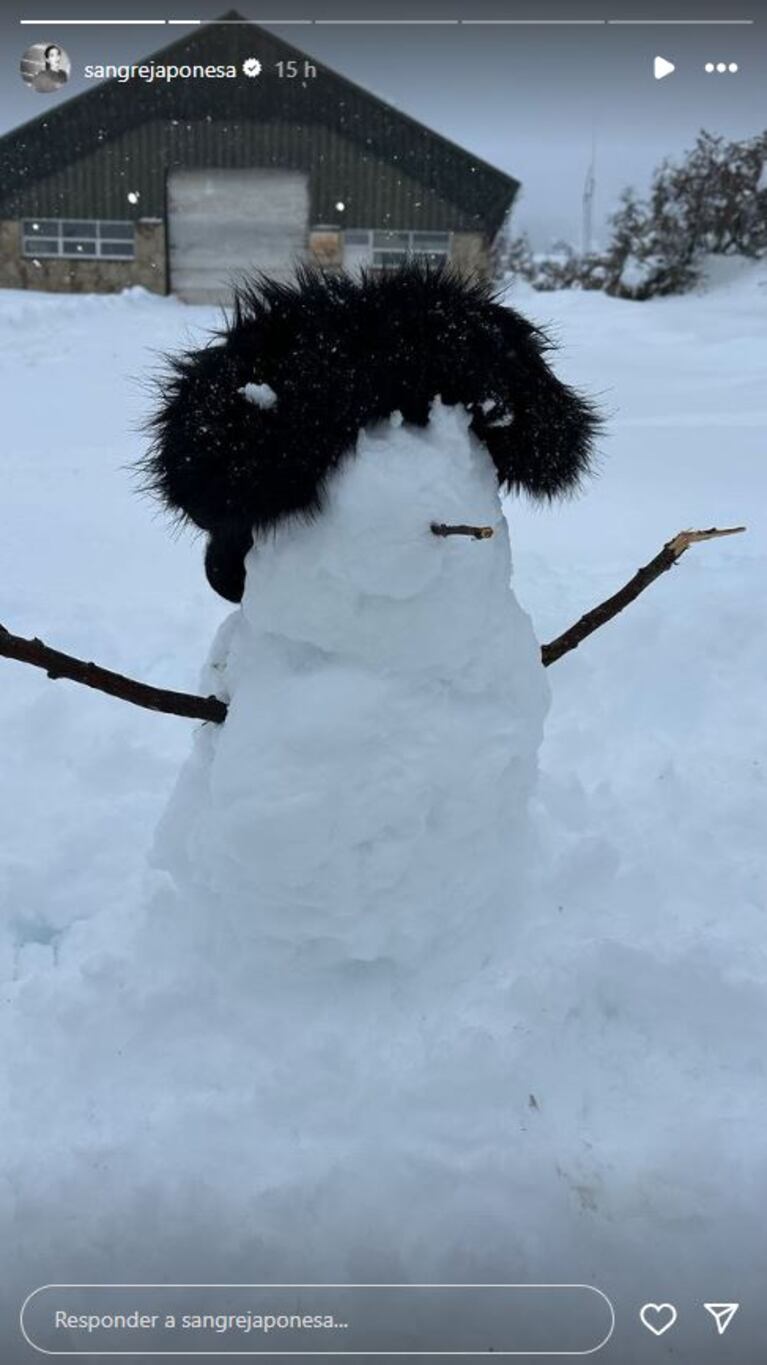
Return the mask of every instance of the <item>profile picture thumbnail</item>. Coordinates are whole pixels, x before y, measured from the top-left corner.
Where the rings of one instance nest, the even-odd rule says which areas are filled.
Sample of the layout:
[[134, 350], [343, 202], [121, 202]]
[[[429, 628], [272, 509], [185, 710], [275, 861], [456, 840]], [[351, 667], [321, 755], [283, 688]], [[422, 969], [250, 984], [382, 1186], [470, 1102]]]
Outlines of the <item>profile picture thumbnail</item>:
[[68, 81], [71, 69], [71, 59], [65, 50], [58, 44], [52, 43], [35, 43], [24, 52], [20, 62], [20, 74], [25, 84], [39, 93], [52, 93], [61, 88]]

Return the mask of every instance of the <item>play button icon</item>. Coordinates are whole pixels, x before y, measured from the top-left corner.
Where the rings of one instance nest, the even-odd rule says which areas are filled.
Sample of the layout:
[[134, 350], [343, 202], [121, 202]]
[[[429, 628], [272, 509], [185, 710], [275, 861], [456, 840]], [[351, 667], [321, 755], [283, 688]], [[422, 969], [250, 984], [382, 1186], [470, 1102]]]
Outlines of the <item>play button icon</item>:
[[657, 54], [654, 59], [653, 68], [653, 73], [656, 80], [661, 80], [673, 73], [676, 69], [674, 63]]

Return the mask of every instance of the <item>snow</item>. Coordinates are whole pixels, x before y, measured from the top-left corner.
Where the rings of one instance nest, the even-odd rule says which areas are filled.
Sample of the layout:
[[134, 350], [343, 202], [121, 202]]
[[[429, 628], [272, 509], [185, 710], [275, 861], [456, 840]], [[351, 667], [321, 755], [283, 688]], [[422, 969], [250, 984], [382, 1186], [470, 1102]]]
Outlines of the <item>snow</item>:
[[643, 287], [657, 272], [662, 262], [658, 256], [651, 256], [641, 259], [631, 253], [626, 259], [621, 269], [620, 282], [623, 287], [628, 290], [637, 290]]
[[[158, 357], [218, 327], [218, 314], [136, 292], [112, 298], [0, 294], [6, 397], [0, 622], [156, 684], [194, 690], [204, 657], [238, 706], [221, 731], [142, 711], [4, 660], [0, 710], [5, 771], [0, 1092], [4, 1098], [0, 1198], [5, 1319], [12, 1333], [19, 1299], [38, 1283], [77, 1280], [494, 1280], [595, 1282], [616, 1302], [615, 1365], [655, 1359], [660, 1348], [635, 1322], [643, 1301], [675, 1301], [681, 1321], [663, 1341], [678, 1359], [707, 1360], [715, 1333], [702, 1300], [738, 1298], [744, 1306], [729, 1331], [744, 1361], [757, 1358], [764, 1273], [765, 1106], [765, 636], [759, 627], [765, 570], [764, 267], [750, 266], [698, 293], [639, 304], [585, 291], [543, 295], [516, 285], [509, 300], [560, 338], [559, 372], [596, 395], [609, 416], [600, 475], [583, 497], [547, 510], [509, 502], [515, 590], [499, 604], [505, 541], [424, 540], [422, 517], [492, 520], [487, 483], [473, 508], [465, 506], [470, 449], [459, 413], [438, 409], [439, 434], [454, 452], [438, 508], [431, 442], [395, 424], [367, 434], [358, 470], [366, 476], [378, 441], [394, 456], [419, 439], [425, 462], [412, 528], [382, 472], [379, 508], [347, 479], [348, 529], [361, 517], [351, 577], [328, 583], [341, 569], [328, 523], [309, 528], [324, 573], [311, 569], [297, 527], [252, 555], [245, 609], [233, 613], [206, 588], [199, 539], [172, 533], [129, 478]], [[479, 841], [466, 896], [492, 887], [482, 918], [460, 920], [457, 889], [444, 880], [445, 938], [439, 934], [437, 889], [426, 889], [424, 919], [396, 894], [399, 871], [417, 878], [415, 767], [394, 801], [408, 700], [419, 685], [431, 699], [423, 742], [432, 776], [452, 717], [467, 781], [444, 818], [460, 842], [462, 818]], [[681, 527], [748, 524], [748, 534], [695, 547], [620, 617], [542, 675], [533, 668], [527, 611], [539, 639], [549, 639], [616, 588]], [[351, 783], [327, 810], [313, 789], [293, 793], [313, 838], [268, 861], [274, 878], [247, 899], [251, 873], [287, 830], [290, 787], [318, 780], [328, 758], [322, 723], [327, 713], [339, 737], [338, 768]], [[391, 835], [344, 874], [332, 837], [360, 837], [385, 808]], [[519, 762], [506, 829], [522, 876], [498, 847], [502, 772], [501, 743]], [[456, 602], [430, 617], [426, 550]], [[483, 658], [472, 687], [444, 668], [468, 663], [472, 634]], [[377, 600], [387, 629], [378, 637], [354, 602]], [[510, 668], [506, 711], [493, 680], [504, 657]], [[504, 655], [503, 611], [525, 646]], [[552, 695], [534, 781], [534, 755], [548, 685]], [[277, 658], [290, 665], [292, 694], [278, 693]], [[180, 856], [185, 811], [203, 818]], [[402, 623], [411, 605], [420, 624], [409, 649]], [[497, 905], [499, 872], [507, 877], [507, 921]], [[423, 847], [436, 851], [438, 830], [426, 820]], [[281, 903], [296, 914], [297, 934], [276, 914]], [[338, 613], [310, 611], [322, 592]]]
[[269, 410], [276, 406], [278, 399], [274, 390], [267, 383], [248, 383], [237, 391], [244, 396], [246, 400], [263, 410]]

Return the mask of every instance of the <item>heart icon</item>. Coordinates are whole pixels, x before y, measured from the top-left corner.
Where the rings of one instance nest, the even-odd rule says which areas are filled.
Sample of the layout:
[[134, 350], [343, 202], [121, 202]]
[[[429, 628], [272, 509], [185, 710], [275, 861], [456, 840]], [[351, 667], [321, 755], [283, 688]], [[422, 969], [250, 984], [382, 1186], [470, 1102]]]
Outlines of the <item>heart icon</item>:
[[669, 1303], [645, 1303], [641, 1309], [639, 1316], [644, 1326], [656, 1336], [661, 1336], [673, 1326], [677, 1319], [677, 1311], [674, 1305]]

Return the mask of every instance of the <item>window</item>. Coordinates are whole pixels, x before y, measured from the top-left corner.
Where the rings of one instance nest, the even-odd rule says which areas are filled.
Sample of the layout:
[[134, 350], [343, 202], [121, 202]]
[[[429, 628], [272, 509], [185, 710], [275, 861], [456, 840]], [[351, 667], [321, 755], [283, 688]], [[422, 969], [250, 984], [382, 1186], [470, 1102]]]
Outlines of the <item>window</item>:
[[73, 259], [84, 258], [134, 259], [135, 255], [134, 223], [127, 221], [88, 220], [48, 220], [40, 218], [23, 221], [23, 255], [27, 257], [49, 258], [54, 257]]
[[417, 257], [435, 264], [447, 261], [450, 255], [450, 232], [409, 231], [397, 230], [350, 230], [345, 233], [345, 245], [344, 260], [348, 268], [366, 266], [382, 270], [396, 267], [409, 257]]

